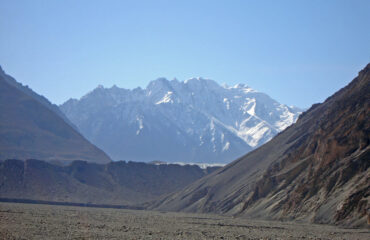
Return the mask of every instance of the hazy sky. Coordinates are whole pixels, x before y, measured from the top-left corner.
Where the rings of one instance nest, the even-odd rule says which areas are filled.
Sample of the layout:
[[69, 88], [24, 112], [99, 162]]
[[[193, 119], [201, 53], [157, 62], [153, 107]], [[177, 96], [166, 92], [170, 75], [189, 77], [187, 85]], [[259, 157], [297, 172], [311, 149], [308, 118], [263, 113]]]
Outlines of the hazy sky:
[[244, 83], [259, 91], [265, 92], [282, 103], [304, 107], [323, 100], [352, 80], [360, 69], [370, 62], [370, 0], [294, 1], [234, 1], [230, 0], [218, 1], [189, 0], [177, 1], [136, 1], [48, 0], [0, 0], [0, 64], [6, 72], [58, 105], [71, 97], [80, 97], [100, 84], [110, 88], [113, 84], [126, 88], [145, 87], [150, 81], [159, 77], [174, 78], [181, 80], [200, 76], [231, 85]]

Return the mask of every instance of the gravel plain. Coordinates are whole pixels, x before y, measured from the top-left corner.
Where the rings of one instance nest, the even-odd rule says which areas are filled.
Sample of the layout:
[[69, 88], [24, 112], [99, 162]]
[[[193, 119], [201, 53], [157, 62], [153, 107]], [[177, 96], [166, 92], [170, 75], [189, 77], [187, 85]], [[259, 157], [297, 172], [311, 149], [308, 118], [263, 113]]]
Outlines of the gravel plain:
[[370, 229], [343, 229], [333, 226], [294, 223], [290, 222], [260, 221], [241, 218], [235, 218], [216, 215], [179, 213], [118, 209], [62, 206], [12, 203], [0, 203], [0, 239], [366, 239], [370, 239]]

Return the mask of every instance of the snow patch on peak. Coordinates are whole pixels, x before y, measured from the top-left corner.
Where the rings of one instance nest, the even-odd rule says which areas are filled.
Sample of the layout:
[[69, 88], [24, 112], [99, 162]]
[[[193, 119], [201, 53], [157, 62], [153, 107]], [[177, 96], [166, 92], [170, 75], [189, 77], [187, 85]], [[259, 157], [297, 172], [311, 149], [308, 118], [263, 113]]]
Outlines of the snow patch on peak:
[[203, 78], [201, 77], [192, 77], [194, 78], [190, 78], [184, 81], [185, 84], [187, 84], [191, 82], [195, 82], [203, 80]]
[[228, 110], [230, 110], [230, 100], [229, 102], [228, 98], [224, 98], [223, 101], [225, 103], [227, 111]]
[[258, 92], [247, 85], [243, 83], [238, 83], [240, 84], [237, 84], [233, 86], [231, 86], [231, 87], [225, 84], [221, 86], [225, 89], [230, 90], [242, 91], [240, 92], [245, 93]]
[[249, 115], [254, 116], [256, 115], [255, 111], [256, 105], [256, 100], [254, 99], [250, 99], [249, 102], [244, 105], [244, 107], [250, 108], [247, 110], [246, 111]]
[[228, 150], [229, 150], [230, 144], [230, 142], [226, 142], [222, 149], [222, 152], [224, 152]]
[[144, 127], [143, 122], [143, 117], [141, 117], [137, 116], [136, 118], [136, 122], [137, 121], [139, 126], [137, 127], [139, 127], [137, 131], [136, 130], [136, 135], [139, 135], [141, 131]]
[[233, 88], [237, 88], [238, 89], [243, 88], [247, 88], [247, 85], [246, 85], [242, 83], [239, 83], [235, 85], [234, 84]]
[[155, 104], [159, 105], [157, 104], [168, 103], [174, 103], [174, 100], [172, 98], [173, 93], [172, 91], [168, 91], [162, 99], [155, 103]]

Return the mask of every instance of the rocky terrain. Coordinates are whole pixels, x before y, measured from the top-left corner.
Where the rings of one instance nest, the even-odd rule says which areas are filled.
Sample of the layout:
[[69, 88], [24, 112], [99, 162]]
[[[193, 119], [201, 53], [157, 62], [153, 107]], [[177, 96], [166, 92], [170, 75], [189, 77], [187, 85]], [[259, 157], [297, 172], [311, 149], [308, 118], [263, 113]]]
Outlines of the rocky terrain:
[[170, 195], [152, 205], [152, 209], [178, 211], [212, 213], [218, 213], [264, 219], [292, 219], [308, 222], [338, 224], [345, 226], [369, 227], [370, 219], [370, 172], [369, 168], [370, 162], [370, 63], [359, 74], [350, 84], [327, 99], [324, 103], [313, 105], [308, 111], [301, 115], [297, 122], [289, 127], [263, 146], [231, 163], [225, 167], [213, 173], [190, 185], [181, 191]]
[[164, 194], [167, 194], [179, 190], [189, 184], [214, 171], [220, 167], [210, 167], [202, 169], [198, 166], [183, 166], [172, 164], [164, 164], [160, 165], [132, 162], [111, 162], [107, 164], [98, 164], [81, 161], [74, 161], [65, 166], [61, 166], [38, 160], [28, 160], [24, 161], [16, 160], [8, 160], [0, 162], [0, 199], [15, 199], [38, 200], [65, 203], [69, 203], [117, 205], [137, 205], [141, 202], [152, 200]]
[[282, 239], [286, 240], [301, 239], [341, 240], [346, 239], [366, 240], [370, 238], [370, 232], [363, 229], [341, 229], [334, 226], [272, 221], [260, 221], [241, 218], [236, 218], [214, 215], [158, 212], [125, 210], [121, 209], [91, 208], [7, 203], [0, 203], [0, 239], [7, 239], [172, 239], [251, 239], [255, 240], [266, 239]]
[[88, 141], [69, 124], [67, 119], [59, 109], [45, 98], [37, 94], [30, 89], [19, 84], [12, 78], [4, 73], [0, 67], [0, 160], [13, 158], [18, 159], [27, 159], [32, 158], [53, 161], [66, 161], [81, 160], [104, 163], [112, 161], [105, 153], [93, 145]]
[[215, 81], [201, 78], [194, 78], [182, 82], [161, 78], [151, 82], [145, 89], [138, 88], [131, 90], [116, 87], [106, 88], [100, 86], [79, 99], [71, 99], [60, 106], [61, 110], [79, 129], [84, 136], [111, 156], [114, 160], [151, 161], [158, 160], [168, 162], [227, 163], [268, 141], [279, 132], [296, 121], [301, 110], [278, 103], [267, 95], [242, 84], [231, 87], [218, 85]]

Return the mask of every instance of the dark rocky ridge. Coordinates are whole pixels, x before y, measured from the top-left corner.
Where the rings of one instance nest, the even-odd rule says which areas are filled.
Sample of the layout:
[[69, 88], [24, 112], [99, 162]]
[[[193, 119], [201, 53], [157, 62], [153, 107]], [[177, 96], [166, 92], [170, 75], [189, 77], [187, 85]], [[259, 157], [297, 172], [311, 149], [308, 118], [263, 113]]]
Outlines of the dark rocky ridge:
[[350, 84], [327, 99], [324, 103], [314, 105], [300, 117], [296, 124], [289, 127], [263, 146], [189, 186], [179, 192], [168, 196], [152, 205], [151, 208], [163, 210], [219, 213], [269, 219], [290, 219], [322, 223], [339, 224], [349, 226], [369, 226], [370, 214], [370, 173], [369, 169], [370, 161], [370, 63], [359, 74]]
[[13, 86], [27, 95], [31, 97], [36, 100], [47, 108], [54, 112], [59, 116], [67, 123], [71, 126], [76, 130], [78, 131], [77, 127], [64, 115], [57, 105], [51, 103], [48, 99], [43, 96], [38, 94], [32, 90], [32, 89], [27, 86], [25, 86], [18, 82], [12, 77], [11, 76], [6, 74], [0, 65], [0, 77], [12, 86]]
[[94, 162], [106, 163], [111, 161], [109, 157], [102, 151], [89, 142], [71, 126], [67, 123], [63, 117], [62, 113], [55, 110], [56, 106], [51, 104], [44, 97], [40, 96], [28, 88], [24, 87], [6, 74], [0, 68], [0, 160], [13, 158], [18, 159], [27, 159], [32, 158], [52, 161], [55, 160], [63, 161], [84, 160]]
[[160, 196], [180, 189], [220, 167], [212, 167], [205, 169], [201, 169], [200, 167], [187, 165], [183, 166], [171, 164], [169, 165], [157, 165], [133, 162], [112, 162], [105, 164], [98, 164], [81, 161], [74, 161], [66, 166], [57, 165], [38, 160], [8, 160], [0, 162], [0, 198], [37, 200], [72, 203], [106, 204], [121, 205], [135, 205], [140, 202], [152, 200]]

